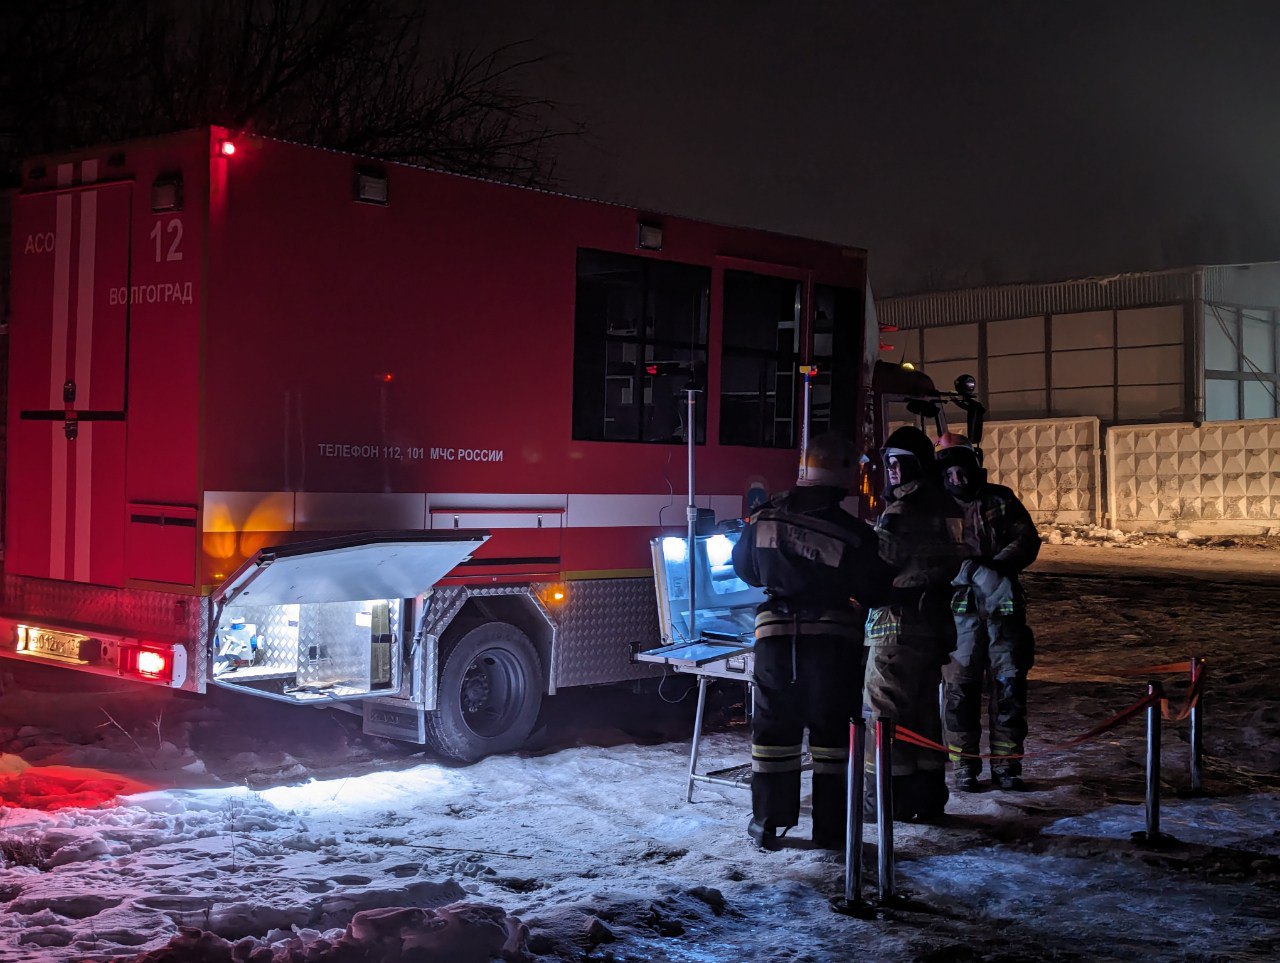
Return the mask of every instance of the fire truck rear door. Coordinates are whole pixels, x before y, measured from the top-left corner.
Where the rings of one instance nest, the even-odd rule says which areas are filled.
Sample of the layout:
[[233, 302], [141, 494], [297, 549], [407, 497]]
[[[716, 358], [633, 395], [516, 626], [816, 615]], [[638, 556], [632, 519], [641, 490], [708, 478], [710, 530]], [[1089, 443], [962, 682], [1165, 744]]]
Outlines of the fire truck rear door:
[[222, 686], [284, 701], [312, 704], [396, 694], [400, 686], [404, 645], [413, 636], [412, 611], [407, 603], [422, 594], [484, 543], [489, 533], [463, 530], [380, 533], [309, 541], [259, 550], [213, 594], [215, 612], [211, 650], [213, 681]]
[[90, 183], [19, 196], [14, 199], [13, 314], [10, 372], [10, 423], [8, 495], [16, 510], [8, 513], [7, 570], [20, 574], [109, 585], [122, 585], [125, 454], [125, 385], [129, 307], [131, 183]]

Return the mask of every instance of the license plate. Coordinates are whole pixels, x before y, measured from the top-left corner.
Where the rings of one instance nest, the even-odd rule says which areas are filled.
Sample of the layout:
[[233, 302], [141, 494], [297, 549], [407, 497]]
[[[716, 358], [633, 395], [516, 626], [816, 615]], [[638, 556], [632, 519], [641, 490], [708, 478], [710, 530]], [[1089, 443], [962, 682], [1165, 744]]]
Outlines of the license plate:
[[87, 650], [90, 639], [80, 636], [45, 630], [31, 632], [25, 651], [34, 655], [80, 662], [87, 662]]

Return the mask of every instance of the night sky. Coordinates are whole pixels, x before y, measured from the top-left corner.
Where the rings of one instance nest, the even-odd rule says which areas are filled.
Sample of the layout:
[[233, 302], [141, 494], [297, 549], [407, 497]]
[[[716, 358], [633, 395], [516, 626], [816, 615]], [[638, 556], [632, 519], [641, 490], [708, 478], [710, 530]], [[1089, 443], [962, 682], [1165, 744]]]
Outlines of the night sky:
[[876, 293], [1249, 260], [1280, 259], [1280, 2], [1161, 2], [780, 2], [708, 0], [693, 2], [477, 0], [464, 5], [441, 4], [440, 36], [489, 43], [530, 38], [553, 59], [527, 76], [530, 90], [553, 98], [590, 129], [587, 137], [561, 145], [561, 185], [572, 192], [658, 210], [869, 247]]

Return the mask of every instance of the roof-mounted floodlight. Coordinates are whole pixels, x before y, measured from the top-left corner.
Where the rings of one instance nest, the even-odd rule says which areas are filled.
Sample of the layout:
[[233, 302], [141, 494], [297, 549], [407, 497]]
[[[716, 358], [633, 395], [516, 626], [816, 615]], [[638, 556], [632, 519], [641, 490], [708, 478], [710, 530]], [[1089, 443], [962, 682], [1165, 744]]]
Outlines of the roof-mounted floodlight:
[[663, 231], [660, 225], [648, 224], [642, 222], [637, 225], [637, 248], [651, 250], [661, 250], [663, 242]]
[[355, 188], [355, 199], [361, 202], [386, 206], [389, 202], [389, 182], [387, 174], [381, 171], [368, 169], [358, 169], [356, 173]]
[[153, 182], [151, 196], [151, 206], [153, 213], [160, 213], [181, 210], [183, 205], [183, 179], [181, 173], [169, 173], [158, 176]]

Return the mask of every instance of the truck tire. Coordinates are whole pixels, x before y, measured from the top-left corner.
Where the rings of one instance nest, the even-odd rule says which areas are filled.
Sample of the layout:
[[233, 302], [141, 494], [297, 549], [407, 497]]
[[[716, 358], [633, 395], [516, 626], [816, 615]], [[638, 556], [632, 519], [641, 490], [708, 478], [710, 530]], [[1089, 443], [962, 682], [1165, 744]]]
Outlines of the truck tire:
[[511, 751], [522, 746], [532, 732], [541, 704], [543, 690], [539, 658], [527, 635], [509, 623], [491, 622], [473, 628], [458, 639], [443, 656], [436, 710], [426, 713], [425, 730], [427, 744], [443, 757], [462, 762], [473, 762], [490, 755]]

